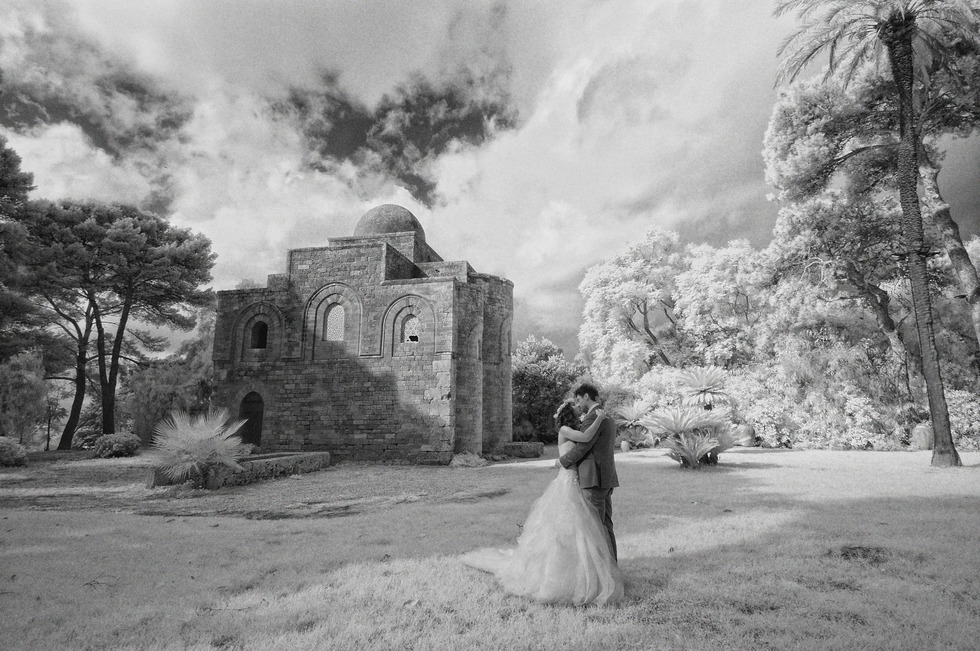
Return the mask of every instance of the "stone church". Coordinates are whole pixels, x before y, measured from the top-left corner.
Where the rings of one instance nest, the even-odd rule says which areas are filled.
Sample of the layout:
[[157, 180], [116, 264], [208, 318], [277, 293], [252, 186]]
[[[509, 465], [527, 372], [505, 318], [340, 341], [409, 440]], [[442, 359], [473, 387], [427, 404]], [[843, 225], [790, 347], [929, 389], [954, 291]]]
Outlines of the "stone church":
[[289, 250], [286, 273], [269, 275], [266, 288], [219, 291], [213, 358], [218, 389], [213, 403], [248, 421], [241, 432], [245, 441], [258, 445], [262, 451], [327, 450], [338, 460], [402, 460], [417, 463], [448, 463], [456, 452], [482, 453], [512, 440], [511, 326], [513, 311], [513, 282], [477, 272], [465, 261], [444, 261], [426, 242], [424, 231], [415, 216], [404, 207], [388, 204], [373, 208], [360, 219], [352, 237], [329, 238], [327, 246]]

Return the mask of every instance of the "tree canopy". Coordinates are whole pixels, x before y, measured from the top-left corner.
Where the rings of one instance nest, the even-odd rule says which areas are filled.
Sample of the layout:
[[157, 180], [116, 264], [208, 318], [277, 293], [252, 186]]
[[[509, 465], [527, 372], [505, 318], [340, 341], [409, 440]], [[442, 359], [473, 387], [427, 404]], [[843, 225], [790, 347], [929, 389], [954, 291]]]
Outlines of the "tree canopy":
[[[165, 219], [130, 206], [67, 202], [32, 202], [15, 218], [20, 237], [15, 260], [23, 275], [19, 290], [41, 307], [50, 328], [58, 330], [73, 347], [75, 395], [59, 448], [69, 448], [84, 398], [90, 359], [97, 362], [104, 434], [115, 432], [115, 396], [127, 335], [144, 347], [153, 345], [152, 339], [129, 326], [133, 320], [183, 329], [194, 327], [194, 309], [210, 302], [210, 291], [199, 287], [209, 280], [214, 258], [207, 238], [170, 224]], [[95, 353], [90, 350], [94, 332]]]

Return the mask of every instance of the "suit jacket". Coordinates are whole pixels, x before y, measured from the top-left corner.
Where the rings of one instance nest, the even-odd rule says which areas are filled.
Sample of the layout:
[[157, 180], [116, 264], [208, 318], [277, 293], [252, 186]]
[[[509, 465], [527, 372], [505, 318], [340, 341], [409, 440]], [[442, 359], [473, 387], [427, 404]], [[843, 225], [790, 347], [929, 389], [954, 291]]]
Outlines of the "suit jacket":
[[[614, 460], [614, 454], [617, 426], [612, 418], [608, 417], [601, 424], [591, 440], [587, 442], [576, 442], [573, 448], [560, 457], [559, 461], [565, 469], [578, 465], [579, 484], [581, 488], [613, 488], [619, 486]], [[591, 409], [580, 425], [580, 430], [584, 432], [596, 419], [595, 409]]]

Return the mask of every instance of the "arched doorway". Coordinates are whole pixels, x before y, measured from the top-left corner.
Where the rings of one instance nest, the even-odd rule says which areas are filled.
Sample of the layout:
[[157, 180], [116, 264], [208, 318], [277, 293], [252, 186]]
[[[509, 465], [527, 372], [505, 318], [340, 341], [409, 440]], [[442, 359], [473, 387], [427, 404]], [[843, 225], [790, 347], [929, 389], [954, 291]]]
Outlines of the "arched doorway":
[[242, 400], [239, 411], [239, 418], [248, 420], [239, 431], [243, 442], [259, 446], [261, 441], [262, 423], [264, 407], [264, 403], [261, 396], [256, 392], [250, 392]]

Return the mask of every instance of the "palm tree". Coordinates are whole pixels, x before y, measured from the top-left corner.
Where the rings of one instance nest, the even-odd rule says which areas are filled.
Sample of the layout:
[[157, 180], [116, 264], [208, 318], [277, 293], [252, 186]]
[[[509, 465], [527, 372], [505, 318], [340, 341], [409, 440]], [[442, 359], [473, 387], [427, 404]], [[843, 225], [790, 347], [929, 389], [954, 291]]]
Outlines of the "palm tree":
[[926, 262], [929, 252], [924, 242], [921, 208], [917, 189], [919, 153], [921, 142], [916, 86], [927, 83], [927, 71], [941, 61], [958, 39], [976, 43], [980, 18], [980, 8], [968, 0], [782, 0], [777, 3], [775, 13], [778, 17], [794, 10], [804, 26], [784, 42], [778, 51], [782, 61], [780, 80], [791, 81], [823, 52], [829, 56], [827, 77], [841, 70], [845, 87], [863, 65], [879, 66], [886, 60], [896, 87], [900, 143], [898, 147], [896, 178], [902, 212], [902, 240], [922, 356], [922, 363], [935, 439], [932, 464], [939, 466], [959, 466], [961, 462], [953, 443], [934, 333], [931, 302], [928, 289]]

